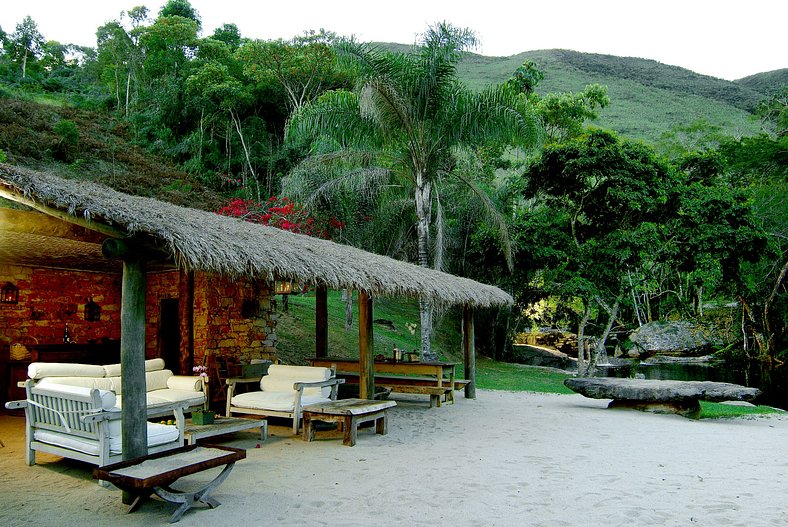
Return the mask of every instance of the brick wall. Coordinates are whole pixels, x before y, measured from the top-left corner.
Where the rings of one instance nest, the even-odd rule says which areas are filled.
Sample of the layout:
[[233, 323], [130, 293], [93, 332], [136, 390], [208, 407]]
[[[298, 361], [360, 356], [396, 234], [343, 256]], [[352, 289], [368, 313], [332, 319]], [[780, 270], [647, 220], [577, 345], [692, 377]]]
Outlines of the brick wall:
[[[0, 285], [11, 281], [19, 290], [19, 304], [0, 304], [0, 341], [6, 344], [29, 341], [45, 344], [62, 343], [65, 326], [68, 322], [70, 336], [73, 341], [84, 343], [105, 338], [120, 339], [120, 304], [121, 276], [116, 274], [65, 271], [18, 266], [0, 265]], [[100, 321], [85, 321], [85, 307], [90, 297], [101, 307]]]
[[[215, 357], [230, 358], [236, 361], [274, 357], [276, 344], [275, 316], [271, 307], [272, 296], [267, 281], [224, 278], [197, 272], [194, 276], [194, 310], [190, 310], [189, 289], [189, 274], [178, 271], [148, 272], [146, 299], [146, 358], [160, 357], [160, 317], [162, 300], [175, 299], [179, 300], [180, 354], [181, 372], [187, 373], [192, 364], [212, 364]], [[40, 343], [61, 343], [66, 321], [72, 341], [85, 342], [105, 338], [120, 339], [121, 275], [33, 268], [29, 267], [0, 265], [0, 285], [10, 281], [19, 288], [19, 304], [0, 304], [0, 342], [6, 345], [31, 338]], [[90, 323], [84, 319], [85, 306], [90, 296], [101, 308], [100, 321]], [[193, 360], [191, 354], [189, 316], [193, 316]]]

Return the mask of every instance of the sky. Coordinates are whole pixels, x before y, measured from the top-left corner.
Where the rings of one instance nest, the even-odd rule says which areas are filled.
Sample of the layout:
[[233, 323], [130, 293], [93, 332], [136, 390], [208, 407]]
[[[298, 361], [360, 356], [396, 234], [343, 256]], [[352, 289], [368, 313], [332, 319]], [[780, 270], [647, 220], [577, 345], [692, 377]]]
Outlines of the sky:
[[[264, 39], [289, 39], [306, 31], [324, 29], [346, 36], [355, 35], [358, 40], [413, 44], [430, 25], [443, 21], [473, 30], [482, 42], [476, 52], [488, 56], [508, 56], [527, 51], [558, 48], [585, 52], [644, 58], [686, 68], [702, 74], [732, 80], [758, 73], [788, 67], [788, 41], [784, 24], [788, 19], [788, 0], [541, 0], [537, 2], [526, 0], [402, 0], [384, 3], [371, 0], [299, 0], [291, 2], [250, 0], [190, 0], [202, 19], [203, 35], [210, 35], [215, 28], [225, 23], [236, 23], [244, 37]], [[0, 27], [10, 34], [26, 14], [32, 16], [46, 40], [94, 46], [96, 28], [134, 6], [145, 5], [153, 18], [165, 2], [160, 0], [0, 0]]]

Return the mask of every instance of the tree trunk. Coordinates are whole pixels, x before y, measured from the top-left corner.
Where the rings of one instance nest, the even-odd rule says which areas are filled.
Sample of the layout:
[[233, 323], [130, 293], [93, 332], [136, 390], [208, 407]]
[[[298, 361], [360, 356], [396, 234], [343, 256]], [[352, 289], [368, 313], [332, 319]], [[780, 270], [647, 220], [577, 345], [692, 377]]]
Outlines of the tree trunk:
[[[242, 132], [239, 119], [235, 115], [231, 109], [230, 113], [232, 121], [235, 126], [238, 135], [242, 146], [247, 164], [252, 178], [256, 180], [256, 178], [253, 167], [251, 163], [249, 152]], [[245, 177], [243, 177], [243, 184], [245, 188], [247, 185], [247, 181]]]
[[590, 317], [591, 309], [590, 301], [586, 306], [581, 320], [578, 327], [578, 376], [587, 376], [586, 362], [585, 357], [586, 350], [585, 343], [585, 328]]
[[353, 289], [342, 289], [342, 300], [345, 304], [345, 330], [349, 330], [352, 328], [353, 320]]
[[600, 357], [605, 356], [605, 362], [607, 362], [606, 349], [606, 341], [612, 329], [612, 326], [618, 314], [620, 303], [620, 296], [616, 299], [612, 308], [608, 307], [604, 302], [599, 302], [608, 313], [609, 318], [604, 331], [601, 337], [597, 339], [593, 354], [590, 359], [588, 371], [590, 375], [594, 375], [596, 372], [596, 367], [599, 362]]
[[[417, 221], [418, 255], [420, 267], [429, 268], [429, 250], [430, 240], [429, 231], [431, 212], [431, 182], [427, 181], [423, 173], [420, 171], [416, 173], [416, 183], [415, 198]], [[432, 306], [429, 300], [423, 298], [419, 300], [421, 331], [421, 351], [422, 359], [430, 359], [432, 354], [431, 349], [432, 317]]]

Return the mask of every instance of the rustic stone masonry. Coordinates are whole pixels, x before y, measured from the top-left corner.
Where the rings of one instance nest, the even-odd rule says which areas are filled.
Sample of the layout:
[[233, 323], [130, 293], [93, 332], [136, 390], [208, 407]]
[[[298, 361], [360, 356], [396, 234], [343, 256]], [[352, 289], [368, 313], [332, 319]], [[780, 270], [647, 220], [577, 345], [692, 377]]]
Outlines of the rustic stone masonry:
[[[72, 341], [84, 343], [101, 339], [120, 339], [120, 275], [86, 272], [78, 272], [18, 266], [0, 265], [0, 285], [10, 281], [19, 289], [19, 300], [17, 304], [0, 304], [0, 338], [5, 344], [16, 343], [62, 343], [66, 322], [69, 327], [69, 334]], [[101, 308], [99, 321], [85, 321], [85, 307], [90, 298]]]
[[213, 359], [205, 357], [231, 358], [245, 362], [254, 359], [269, 358], [275, 355], [276, 347], [275, 317], [271, 303], [273, 295], [267, 282], [260, 280], [236, 279], [223, 278], [198, 272], [195, 277], [194, 320], [194, 360], [197, 365], [204, 360], [209, 363]]
[[[198, 272], [194, 273], [193, 311], [191, 307], [189, 274], [181, 271], [148, 272], [146, 300], [146, 359], [160, 356], [160, 318], [162, 300], [178, 299], [181, 340], [181, 365], [184, 370], [192, 365], [190, 349], [193, 344], [193, 364], [213, 365], [217, 357], [241, 361], [274, 358], [276, 350], [276, 316], [273, 309], [271, 287], [266, 280], [234, 279]], [[11, 281], [19, 290], [19, 302], [15, 304], [0, 304], [0, 344], [8, 345], [23, 342], [46, 344], [62, 343], [65, 323], [69, 323], [69, 334], [73, 341], [85, 343], [105, 339], [120, 339], [121, 274], [68, 271], [18, 266], [0, 265], [0, 285]], [[101, 307], [100, 320], [85, 321], [85, 306], [91, 299]], [[193, 340], [188, 333], [193, 327]]]

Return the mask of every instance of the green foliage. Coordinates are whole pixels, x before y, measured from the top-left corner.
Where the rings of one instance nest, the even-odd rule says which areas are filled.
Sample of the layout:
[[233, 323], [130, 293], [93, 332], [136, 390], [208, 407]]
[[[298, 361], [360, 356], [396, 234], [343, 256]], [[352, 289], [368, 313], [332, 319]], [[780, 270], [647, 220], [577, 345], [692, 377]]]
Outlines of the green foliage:
[[535, 92], [541, 96], [549, 93], [578, 92], [593, 84], [607, 86], [611, 103], [592, 124], [613, 130], [624, 136], [656, 143], [663, 133], [702, 119], [720, 128], [727, 136], [756, 135], [760, 130], [760, 124], [752, 118], [752, 111], [764, 95], [748, 86], [696, 74], [687, 70], [642, 59], [578, 53], [564, 50], [542, 50], [523, 53], [509, 57], [487, 57], [470, 54], [458, 65], [458, 76], [470, 89], [479, 90], [506, 81], [526, 61], [537, 63], [544, 75]]

